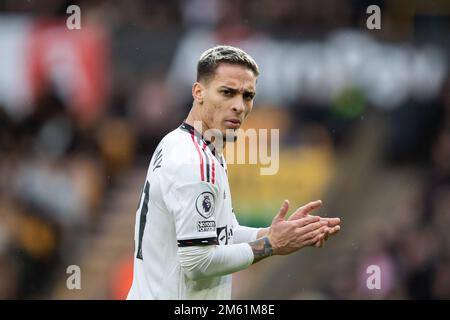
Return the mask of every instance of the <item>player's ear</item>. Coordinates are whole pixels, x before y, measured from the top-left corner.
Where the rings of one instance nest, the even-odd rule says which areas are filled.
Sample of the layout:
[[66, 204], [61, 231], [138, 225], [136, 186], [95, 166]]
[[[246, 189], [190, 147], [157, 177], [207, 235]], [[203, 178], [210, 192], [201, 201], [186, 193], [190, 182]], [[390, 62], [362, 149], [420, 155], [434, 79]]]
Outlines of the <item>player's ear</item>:
[[192, 87], [192, 95], [195, 101], [196, 101], [200, 104], [204, 103], [203, 102], [203, 86], [199, 82], [195, 82]]

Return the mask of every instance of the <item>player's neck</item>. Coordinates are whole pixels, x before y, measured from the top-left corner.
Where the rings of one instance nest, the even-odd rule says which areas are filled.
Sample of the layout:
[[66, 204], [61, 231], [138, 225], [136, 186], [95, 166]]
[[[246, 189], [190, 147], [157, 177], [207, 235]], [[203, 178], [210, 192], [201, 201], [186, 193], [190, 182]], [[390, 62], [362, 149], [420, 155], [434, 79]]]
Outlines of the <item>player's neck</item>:
[[209, 141], [205, 138], [205, 132], [210, 129], [207, 125], [202, 119], [200, 113], [196, 109], [194, 106], [190, 111], [187, 117], [184, 122], [189, 125], [193, 127], [197, 132], [201, 134], [202, 138], [209, 143], [211, 143], [218, 154], [219, 155], [223, 154], [223, 150], [225, 147], [226, 141], [227, 140], [223, 139], [222, 143], [216, 143]]
[[205, 131], [208, 129], [206, 125], [202, 120], [200, 115], [196, 111], [194, 107], [190, 110], [190, 111], [187, 117], [184, 122], [191, 126], [199, 133], [203, 136]]

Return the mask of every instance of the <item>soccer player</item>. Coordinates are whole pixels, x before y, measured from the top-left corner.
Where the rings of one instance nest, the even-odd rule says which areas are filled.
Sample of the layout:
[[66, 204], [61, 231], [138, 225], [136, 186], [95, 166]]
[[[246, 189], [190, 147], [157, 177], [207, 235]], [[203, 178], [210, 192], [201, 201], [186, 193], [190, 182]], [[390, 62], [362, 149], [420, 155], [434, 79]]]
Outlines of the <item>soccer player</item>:
[[191, 111], [181, 126], [165, 136], [157, 147], [151, 159], [136, 215], [134, 273], [133, 280], [128, 299], [231, 299], [231, 274], [272, 255], [286, 255], [308, 246], [321, 247], [330, 235], [337, 233], [340, 228], [340, 218], [323, 218], [308, 214], [321, 205], [321, 200], [312, 202], [296, 210], [289, 219], [285, 219], [290, 204], [285, 200], [269, 228], [253, 228], [239, 225], [233, 210], [230, 190], [227, 175], [227, 167], [222, 153], [224, 142], [236, 140], [236, 131], [252, 109], [256, 90], [256, 80], [259, 73], [258, 67], [253, 58], [240, 49], [229, 46], [217, 46], [202, 53], [197, 66], [197, 80], [192, 87], [193, 103]]

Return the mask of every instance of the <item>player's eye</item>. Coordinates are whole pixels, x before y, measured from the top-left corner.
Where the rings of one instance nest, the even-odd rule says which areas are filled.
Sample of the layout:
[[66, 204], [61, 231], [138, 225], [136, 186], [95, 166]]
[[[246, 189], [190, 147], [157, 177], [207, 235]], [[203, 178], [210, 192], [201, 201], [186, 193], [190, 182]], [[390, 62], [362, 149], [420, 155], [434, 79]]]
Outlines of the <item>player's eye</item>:
[[224, 90], [221, 90], [222, 94], [226, 96], [231, 96], [232, 94], [231, 90], [226, 89], [222, 89]]
[[254, 97], [256, 95], [249, 93], [245, 94], [244, 95], [244, 99], [248, 101], [251, 101]]

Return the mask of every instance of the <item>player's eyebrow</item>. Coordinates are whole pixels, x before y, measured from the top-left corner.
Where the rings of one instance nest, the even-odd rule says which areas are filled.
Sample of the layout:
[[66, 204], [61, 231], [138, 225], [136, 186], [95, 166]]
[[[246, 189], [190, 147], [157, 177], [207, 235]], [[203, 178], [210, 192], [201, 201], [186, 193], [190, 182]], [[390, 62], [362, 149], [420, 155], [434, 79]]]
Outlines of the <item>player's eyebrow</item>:
[[[232, 93], [234, 94], [241, 91], [236, 88], [234, 88], [226, 86], [224, 86], [224, 85], [219, 87], [220, 90], [224, 89], [228, 90]], [[243, 93], [245, 94], [249, 94], [253, 96], [257, 93], [256, 92], [252, 90], [244, 90]]]
[[226, 86], [221, 86], [220, 85], [219, 90], [221, 90], [225, 89], [231, 91], [233, 93], [239, 92], [238, 91], [238, 89]]

